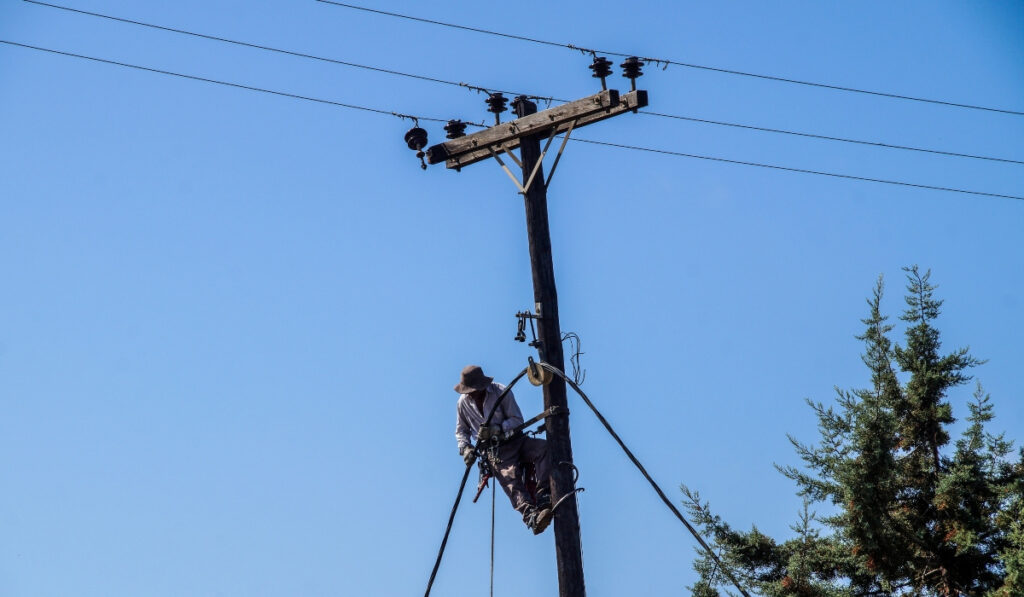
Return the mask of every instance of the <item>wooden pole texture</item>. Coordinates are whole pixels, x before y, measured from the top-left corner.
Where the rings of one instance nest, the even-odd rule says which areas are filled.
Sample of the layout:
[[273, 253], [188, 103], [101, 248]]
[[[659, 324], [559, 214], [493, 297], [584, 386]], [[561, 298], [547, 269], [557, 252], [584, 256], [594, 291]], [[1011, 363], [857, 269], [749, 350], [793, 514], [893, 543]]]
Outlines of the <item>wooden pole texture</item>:
[[[543, 168], [541, 166], [525, 194], [525, 207], [533, 280], [536, 311], [540, 318], [537, 322], [543, 360], [564, 372], [564, 361], [552, 256]], [[543, 388], [545, 408], [558, 407], [560, 414], [549, 417], [546, 421], [547, 448], [551, 464], [551, 486], [553, 503], [575, 490], [574, 474], [565, 381], [556, 376], [554, 380]], [[560, 597], [585, 597], [579, 517], [575, 494], [556, 510], [554, 528]], [[522, 137], [520, 146], [524, 186], [541, 156], [541, 135]], [[513, 104], [519, 118], [536, 113], [536, 104], [520, 96]]]

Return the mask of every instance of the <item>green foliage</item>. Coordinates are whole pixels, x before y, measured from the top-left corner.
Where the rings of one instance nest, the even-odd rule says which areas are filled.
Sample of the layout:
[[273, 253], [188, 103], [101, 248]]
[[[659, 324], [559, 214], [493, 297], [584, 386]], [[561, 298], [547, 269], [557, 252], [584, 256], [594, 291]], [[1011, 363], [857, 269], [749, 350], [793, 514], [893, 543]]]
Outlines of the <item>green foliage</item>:
[[[978, 384], [970, 405], [969, 426], [951, 448], [949, 426], [955, 421], [947, 393], [971, 380], [968, 370], [982, 363], [963, 348], [944, 355], [936, 323], [943, 302], [935, 298], [929, 272], [921, 273], [916, 266], [907, 268], [906, 309], [900, 318], [906, 325], [903, 346], [888, 339], [893, 328], [881, 311], [884, 286], [880, 277], [871, 297], [863, 334], [857, 337], [866, 344], [862, 360], [871, 373], [871, 385], [865, 389], [838, 392], [833, 406], [808, 401], [818, 418], [819, 443], [808, 445], [789, 437], [804, 467], [776, 467], [795, 482], [805, 504], [791, 539], [779, 542], [754, 528], [746, 532], [736, 531], [712, 512], [696, 491], [683, 488], [687, 508], [727, 570], [748, 590], [770, 597], [869, 597], [890, 595], [1024, 597], [1024, 450], [1011, 462], [1012, 443], [985, 430], [994, 417], [991, 399]], [[694, 565], [701, 578], [690, 590], [696, 597], [720, 597], [719, 589], [730, 595], [731, 580], [708, 554], [700, 554]], [[834, 514], [819, 519], [809, 510], [812, 503], [825, 503]]]

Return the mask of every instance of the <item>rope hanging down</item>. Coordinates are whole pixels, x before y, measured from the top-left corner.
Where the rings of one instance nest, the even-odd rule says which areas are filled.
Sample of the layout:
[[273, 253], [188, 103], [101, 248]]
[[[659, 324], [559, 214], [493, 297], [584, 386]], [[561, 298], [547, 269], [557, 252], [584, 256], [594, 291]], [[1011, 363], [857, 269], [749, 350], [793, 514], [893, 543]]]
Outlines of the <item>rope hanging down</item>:
[[[447, 525], [439, 551], [426, 588], [425, 597], [429, 597], [433, 583], [435, 580], [451, 530], [455, 516], [461, 500], [464, 489], [473, 466], [472, 462], [467, 465], [459, 487], [455, 501], [450, 513]], [[496, 411], [512, 388], [527, 372], [527, 368], [524, 368], [506, 387], [499, 395], [494, 406], [485, 420], [484, 425], [489, 425]]]
[[561, 371], [555, 367], [545, 362], [539, 362], [540, 366], [558, 376], [576, 391], [623, 450], [627, 456], [651, 485], [662, 500], [674, 514], [684, 525], [730, 580], [741, 594], [745, 597], [750, 597], [732, 573], [714, 552], [697, 531], [685, 518], [624, 443], [608, 422], [581, 389]]

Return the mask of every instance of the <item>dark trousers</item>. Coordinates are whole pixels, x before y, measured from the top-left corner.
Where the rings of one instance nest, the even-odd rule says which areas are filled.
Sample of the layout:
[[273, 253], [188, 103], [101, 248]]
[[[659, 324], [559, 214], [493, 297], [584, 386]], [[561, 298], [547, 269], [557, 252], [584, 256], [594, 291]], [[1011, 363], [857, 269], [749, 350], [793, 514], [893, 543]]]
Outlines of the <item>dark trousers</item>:
[[521, 478], [520, 469], [527, 463], [533, 463], [539, 491], [547, 491], [550, 486], [550, 464], [545, 440], [528, 437], [521, 437], [500, 447], [498, 451], [499, 463], [494, 467], [494, 475], [508, 496], [514, 509], [525, 515], [529, 506], [534, 505], [530, 494]]

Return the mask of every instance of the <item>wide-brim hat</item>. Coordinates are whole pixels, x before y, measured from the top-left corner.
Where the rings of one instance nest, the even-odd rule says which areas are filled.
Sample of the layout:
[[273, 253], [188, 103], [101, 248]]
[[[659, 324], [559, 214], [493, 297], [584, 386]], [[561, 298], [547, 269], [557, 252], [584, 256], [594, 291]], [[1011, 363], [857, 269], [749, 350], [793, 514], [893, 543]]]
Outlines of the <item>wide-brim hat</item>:
[[461, 372], [460, 382], [454, 386], [454, 390], [461, 394], [466, 394], [485, 389], [492, 383], [493, 377], [486, 376], [480, 366], [476, 365], [467, 365]]

